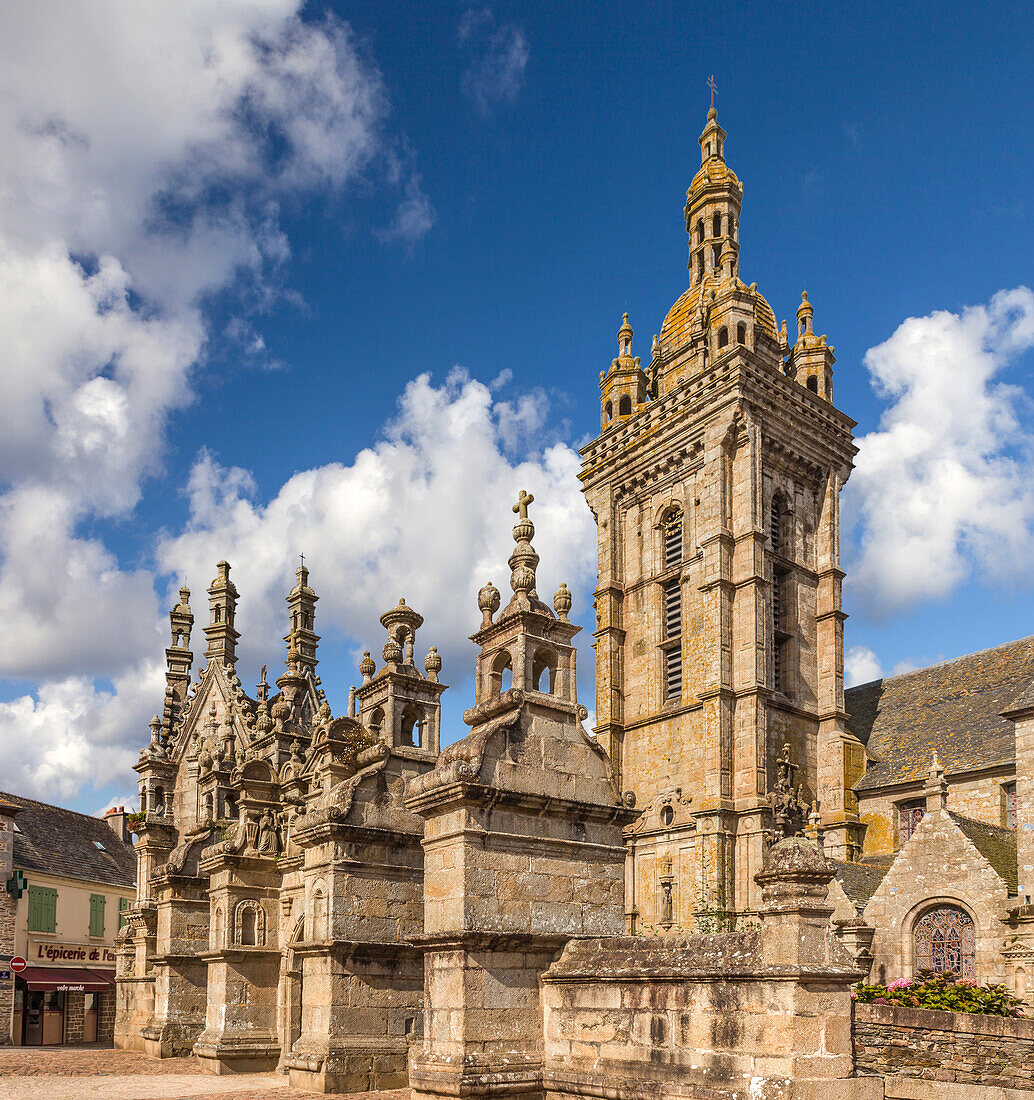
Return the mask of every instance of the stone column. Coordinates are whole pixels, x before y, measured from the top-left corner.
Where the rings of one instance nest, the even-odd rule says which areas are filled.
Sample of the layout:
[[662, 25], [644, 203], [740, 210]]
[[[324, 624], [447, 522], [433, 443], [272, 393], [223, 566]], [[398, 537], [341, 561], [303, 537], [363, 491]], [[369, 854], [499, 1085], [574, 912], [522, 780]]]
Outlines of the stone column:
[[[760, 963], [771, 980], [778, 980], [783, 1003], [777, 1011], [785, 1016], [785, 1022], [769, 1016], [769, 1049], [782, 1051], [778, 1059], [772, 1059], [771, 1076], [838, 1081], [853, 1076], [852, 1005], [849, 995], [850, 985], [862, 978], [834, 931], [829, 919], [834, 911], [827, 901], [828, 888], [835, 870], [813, 843], [801, 837], [790, 837], [775, 844], [767, 853], [764, 870], [755, 877], [762, 893], [760, 944]], [[788, 1029], [783, 1043], [773, 1033], [781, 1026]]]

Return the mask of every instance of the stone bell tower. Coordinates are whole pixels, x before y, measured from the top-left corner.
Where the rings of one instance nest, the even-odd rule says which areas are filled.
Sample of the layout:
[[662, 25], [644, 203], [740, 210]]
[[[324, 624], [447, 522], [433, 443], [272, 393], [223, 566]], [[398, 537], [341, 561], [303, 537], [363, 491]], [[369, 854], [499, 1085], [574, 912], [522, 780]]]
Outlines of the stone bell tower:
[[583, 450], [582, 488], [598, 525], [597, 654], [597, 735], [644, 812], [628, 836], [633, 854], [627, 918], [631, 924], [690, 930], [706, 912], [721, 928], [737, 913], [756, 912], [761, 899], [753, 877], [760, 871], [778, 761], [788, 744], [803, 799], [818, 801], [829, 855], [846, 858], [860, 851], [861, 829], [851, 788], [864, 767], [864, 749], [845, 729], [838, 495], [852, 468], [854, 422], [832, 404], [833, 349], [813, 333], [811, 303], [801, 302], [798, 339], [792, 350], [758, 287], [738, 277], [743, 186], [724, 158], [725, 134], [712, 107], [700, 138], [701, 164], [689, 188], [684, 211], [689, 247], [689, 287], [669, 311], [654, 342], [648, 371], [633, 356], [627, 317], [619, 335], [619, 354], [601, 380], [601, 435]]

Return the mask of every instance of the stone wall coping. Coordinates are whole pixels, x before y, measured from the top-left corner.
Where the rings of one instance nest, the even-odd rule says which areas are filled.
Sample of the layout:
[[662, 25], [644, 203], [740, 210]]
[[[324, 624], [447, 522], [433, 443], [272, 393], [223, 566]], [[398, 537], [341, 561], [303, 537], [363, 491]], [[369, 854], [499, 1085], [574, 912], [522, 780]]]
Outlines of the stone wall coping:
[[898, 1027], [925, 1030], [937, 1030], [952, 1033], [1009, 1037], [1034, 1041], [1034, 1018], [1015, 1018], [888, 1005], [854, 1002], [854, 1018], [856, 1023], [886, 1024]]
[[702, 982], [786, 980], [809, 983], [853, 983], [859, 973], [854, 967], [823, 964], [812, 966], [786, 965], [765, 965], [762, 959], [760, 927], [744, 931], [709, 935], [620, 936], [601, 938], [588, 937], [572, 939], [563, 953], [540, 978], [547, 983], [582, 983], [586, 981], [649, 983], [689, 981]]

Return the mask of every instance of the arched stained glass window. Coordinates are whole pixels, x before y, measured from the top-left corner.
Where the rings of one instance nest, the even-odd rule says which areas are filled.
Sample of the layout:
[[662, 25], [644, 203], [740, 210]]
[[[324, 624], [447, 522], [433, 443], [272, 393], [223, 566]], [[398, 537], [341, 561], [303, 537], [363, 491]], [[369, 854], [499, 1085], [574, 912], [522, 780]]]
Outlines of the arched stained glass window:
[[953, 906], [942, 906], [927, 911], [917, 922], [914, 928], [914, 969], [917, 974], [923, 970], [930, 970], [936, 973], [953, 973], [959, 977], [973, 979], [975, 972], [975, 930], [972, 918], [963, 909]]

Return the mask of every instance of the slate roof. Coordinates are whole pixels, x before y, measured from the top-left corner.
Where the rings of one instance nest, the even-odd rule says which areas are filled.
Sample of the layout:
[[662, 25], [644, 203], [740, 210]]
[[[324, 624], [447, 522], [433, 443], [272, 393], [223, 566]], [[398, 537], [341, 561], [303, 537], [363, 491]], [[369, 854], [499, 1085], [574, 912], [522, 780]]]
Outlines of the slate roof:
[[894, 783], [925, 781], [935, 750], [947, 774], [1014, 762], [1013, 723], [1001, 716], [1026, 694], [1034, 681], [1034, 636], [1026, 638], [923, 669], [857, 686], [844, 692], [849, 728], [867, 747], [867, 771], [855, 789], [862, 792]]
[[[137, 870], [136, 854], [132, 846], [124, 842], [104, 820], [70, 810], [0, 791], [0, 799], [21, 808], [14, 819], [18, 829], [14, 837], [14, 866], [25, 871], [30, 884], [32, 870], [90, 882], [130, 888], [135, 886]], [[103, 850], [94, 845], [95, 840], [103, 844]]]
[[1000, 878], [1005, 882], [1011, 895], [1016, 895], [1018, 891], [1017, 839], [1015, 830], [991, 825], [962, 816], [949, 811], [950, 818], [970, 840], [980, 853], [991, 865]]
[[830, 860], [835, 870], [836, 877], [847, 895], [860, 911], [866, 905], [873, 895], [896, 857], [896, 853], [882, 853], [874, 856], [864, 857], [856, 862]]

